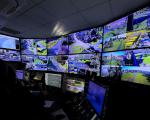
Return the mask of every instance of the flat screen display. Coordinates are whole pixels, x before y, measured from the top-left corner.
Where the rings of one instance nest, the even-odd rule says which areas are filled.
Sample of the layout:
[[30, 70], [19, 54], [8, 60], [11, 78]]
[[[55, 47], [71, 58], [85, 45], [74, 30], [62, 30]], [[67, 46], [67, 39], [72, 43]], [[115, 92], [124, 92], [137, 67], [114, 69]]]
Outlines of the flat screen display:
[[147, 85], [150, 85], [150, 68], [149, 70], [150, 64], [150, 49], [146, 48], [148, 49], [141, 49], [126, 51], [125, 57], [126, 55], [124, 62], [125, 60], [125, 66], [122, 67], [122, 80], [125, 81], [133, 82]]
[[34, 56], [34, 59], [33, 57], [32, 62], [28, 62], [26, 65], [26, 69], [31, 70], [39, 70], [43, 71], [47, 70], [47, 56]]
[[49, 73], [45, 73], [45, 84], [49, 86], [58, 87], [56, 88], [61, 88], [61, 81], [62, 77], [61, 74], [55, 74]]
[[133, 14], [133, 29], [136, 30], [141, 30], [146, 29], [150, 27], [150, 7], [147, 7], [134, 13]]
[[65, 81], [66, 86], [65, 84], [66, 88], [66, 90], [74, 93], [84, 92], [84, 88], [85, 84], [84, 80], [83, 80], [79, 78], [67, 78]]
[[85, 74], [89, 71], [92, 72], [96, 72], [97, 74], [98, 75], [100, 71], [100, 54], [79, 54], [77, 55], [70, 55], [69, 58], [69, 67], [68, 69], [69, 73], [80, 74]]
[[12, 50], [0, 49], [0, 59], [2, 59], [4, 61], [9, 61], [20, 62], [21, 61], [20, 52], [18, 51]]
[[102, 56], [102, 63], [101, 76], [104, 77], [113, 77], [113, 76], [121, 74], [120, 71], [121, 73], [121, 66], [124, 66], [125, 64], [124, 60], [125, 56], [125, 51], [118, 51], [116, 52], [103, 53]]
[[126, 37], [127, 34], [125, 32], [124, 34], [116, 35], [118, 36], [109, 37], [104, 40], [104, 43], [103, 48], [105, 52], [108, 51], [122, 50], [125, 49], [125, 45], [126, 39], [127, 35]]
[[44, 73], [42, 72], [36, 71], [32, 71], [30, 75], [30, 79], [32, 80], [41, 81], [44, 76]]
[[24, 79], [24, 71], [22, 70], [16, 70], [16, 75], [17, 79], [22, 80]]
[[0, 48], [12, 49], [16, 49], [16, 50], [20, 49], [20, 43], [19, 38], [11, 37], [10, 36], [2, 35], [0, 33]]
[[32, 63], [34, 59], [33, 60], [34, 56], [35, 55], [21, 55], [22, 63]]
[[103, 46], [103, 50], [106, 51], [110, 51], [121, 50], [125, 48], [124, 44], [126, 37], [127, 27], [128, 17], [123, 17], [125, 18], [122, 18], [118, 20], [106, 25], [105, 27], [104, 25], [104, 35]]
[[125, 41], [125, 49], [141, 48], [146, 47], [150, 47], [150, 30], [139, 30], [141, 31], [131, 32], [127, 33], [127, 39]]
[[68, 42], [67, 37], [61, 37], [53, 39], [48, 39], [47, 44], [48, 51], [48, 55], [58, 55], [69, 54]]
[[127, 27], [128, 17], [123, 17], [125, 18], [122, 18], [113, 22], [110, 23], [104, 26], [104, 41], [105, 43], [105, 39], [108, 38], [119, 35], [123, 34], [127, 32]]
[[66, 55], [61, 55], [57, 56], [48, 56], [48, 71], [61, 72], [67, 73], [68, 71], [68, 56]]
[[89, 83], [87, 96], [86, 97], [89, 102], [95, 110], [98, 115], [101, 115], [103, 110], [104, 101], [105, 101], [106, 92], [106, 88], [102, 87], [103, 86], [98, 85], [93, 82], [90, 81]]
[[103, 32], [102, 27], [98, 27], [100, 28], [96, 28], [88, 30], [78, 32], [71, 34], [68, 35], [69, 52], [70, 54], [83, 53], [88, 53], [101, 52], [102, 50], [102, 34]]
[[150, 71], [149, 67], [145, 67], [131, 66], [125, 66], [123, 67], [122, 68], [122, 78], [121, 76], [122, 81], [126, 81], [140, 84], [149, 85], [150, 85]]
[[21, 53], [25, 55], [47, 55], [47, 51], [46, 40], [40, 39], [21, 39]]

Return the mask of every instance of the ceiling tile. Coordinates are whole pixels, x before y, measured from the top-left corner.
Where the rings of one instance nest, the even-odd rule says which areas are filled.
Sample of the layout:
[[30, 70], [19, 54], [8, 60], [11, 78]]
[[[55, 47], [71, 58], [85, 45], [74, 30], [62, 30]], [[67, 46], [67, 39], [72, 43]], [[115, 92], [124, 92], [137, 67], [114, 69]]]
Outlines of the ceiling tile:
[[84, 17], [91, 25], [91, 26], [95, 25], [94, 26], [100, 25], [108, 21], [112, 18], [110, 7], [110, 5], [107, 1], [107, 3], [101, 4], [96, 6], [92, 8], [90, 8], [84, 11], [81, 11], [81, 12]]
[[56, 18], [48, 13], [46, 13], [48, 12], [43, 9], [39, 7], [36, 7], [32, 9], [25, 14], [26, 15], [33, 19], [33, 20], [38, 22], [42, 24], [50, 23], [54, 23], [52, 22], [56, 21]]
[[75, 7], [73, 6], [69, 0], [61, 0], [61, 3], [60, 0], [46, 0], [46, 1], [40, 4], [39, 6], [45, 9], [50, 13], [56, 17], [59, 18], [65, 17], [77, 12]]
[[87, 24], [81, 15], [82, 14], [76, 13], [78, 14], [75, 14], [60, 20], [60, 24], [61, 22], [65, 28], [70, 28], [83, 25], [83, 24]]
[[101, 4], [108, 1], [109, 0], [71, 0], [78, 9], [79, 10], [88, 9], [86, 8], [92, 7], [98, 4]]
[[124, 1], [118, 0], [111, 0], [110, 2], [112, 13], [115, 19], [115, 17], [117, 17], [127, 14], [132, 11], [138, 8], [139, 7], [144, 6], [142, 5], [146, 5], [146, 3], [149, 3], [149, 0], [133, 0], [135, 1], [129, 0], [122, 0]]

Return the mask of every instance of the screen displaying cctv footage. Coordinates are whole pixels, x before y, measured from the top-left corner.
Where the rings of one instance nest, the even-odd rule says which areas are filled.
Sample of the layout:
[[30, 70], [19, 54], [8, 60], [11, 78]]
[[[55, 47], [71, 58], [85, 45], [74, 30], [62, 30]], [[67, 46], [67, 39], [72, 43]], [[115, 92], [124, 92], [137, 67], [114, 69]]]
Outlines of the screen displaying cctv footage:
[[69, 58], [69, 69], [68, 71], [69, 73], [80, 74], [84, 75], [88, 72], [93, 72], [97, 73], [97, 76], [99, 76], [100, 68], [100, 54], [79, 54], [77, 55], [70, 55]]
[[102, 35], [103, 31], [102, 27], [98, 27], [100, 28], [95, 28], [88, 30], [86, 30], [78, 32], [71, 34], [68, 35], [69, 53], [71, 54], [82, 53], [88, 53], [101, 52], [102, 50]]
[[48, 71], [60, 72], [67, 73], [68, 73], [68, 56], [66, 55], [61, 55], [57, 56], [48, 56]]
[[121, 79], [124, 81], [128, 81], [138, 83], [149, 85], [150, 85], [150, 69], [149, 71], [150, 63], [150, 50], [148, 47], [147, 49], [143, 49], [131, 50], [121, 51], [106, 53], [105, 52], [102, 56], [103, 63], [102, 61], [102, 69], [101, 73], [102, 77], [112, 77], [118, 75], [118, 74], [121, 75]]
[[26, 55], [47, 55], [47, 51], [46, 40], [40, 39], [21, 39], [21, 54]]
[[145, 29], [150, 28], [150, 7], [147, 7], [134, 13], [133, 14], [133, 30], [141, 30]]
[[58, 55], [69, 54], [68, 42], [67, 37], [63, 37], [65, 36], [57, 38], [49, 39], [48, 38], [47, 45], [48, 51], [48, 55]]
[[26, 65], [26, 69], [31, 70], [37, 70], [46, 71], [47, 69], [47, 56], [34, 56], [31, 61], [31, 59], [30, 58], [31, 62], [27, 62]]
[[0, 59], [4, 61], [9, 61], [16, 62], [20, 62], [21, 61], [20, 52], [19, 51], [11, 50], [4, 49], [0, 49]]

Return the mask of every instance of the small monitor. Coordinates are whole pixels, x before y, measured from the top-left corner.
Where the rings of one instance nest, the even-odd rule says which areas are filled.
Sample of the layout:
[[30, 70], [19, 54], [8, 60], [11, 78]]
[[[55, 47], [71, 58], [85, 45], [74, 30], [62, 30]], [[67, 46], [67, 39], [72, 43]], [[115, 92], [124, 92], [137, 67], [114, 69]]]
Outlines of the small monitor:
[[68, 91], [75, 93], [84, 92], [85, 82], [83, 79], [77, 78], [66, 78], [64, 85], [65, 83], [65, 89]]
[[17, 79], [22, 80], [24, 79], [24, 71], [22, 70], [16, 70], [16, 75]]
[[33, 71], [31, 73], [31, 80], [41, 81], [44, 75], [43, 72]]
[[102, 115], [104, 103], [106, 94], [106, 88], [95, 83], [91, 81], [89, 83], [87, 96], [86, 97], [89, 102], [99, 116], [101, 116]]
[[61, 88], [61, 82], [62, 76], [63, 75], [59, 74], [45, 73], [45, 83], [47, 86], [51, 86], [59, 88]]

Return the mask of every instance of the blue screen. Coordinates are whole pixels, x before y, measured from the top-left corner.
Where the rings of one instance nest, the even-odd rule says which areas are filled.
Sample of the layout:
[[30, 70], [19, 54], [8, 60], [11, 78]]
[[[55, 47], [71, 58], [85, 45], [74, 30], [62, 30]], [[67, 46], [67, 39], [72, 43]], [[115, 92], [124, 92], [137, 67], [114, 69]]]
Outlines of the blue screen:
[[12, 37], [4, 35], [0, 35], [0, 48], [13, 49], [19, 49], [19, 38]]
[[87, 98], [91, 105], [93, 106], [97, 113], [98, 114], [100, 115], [102, 112], [104, 101], [105, 96], [106, 92], [106, 89], [105, 88], [98, 85], [90, 81], [89, 83], [88, 90]]

